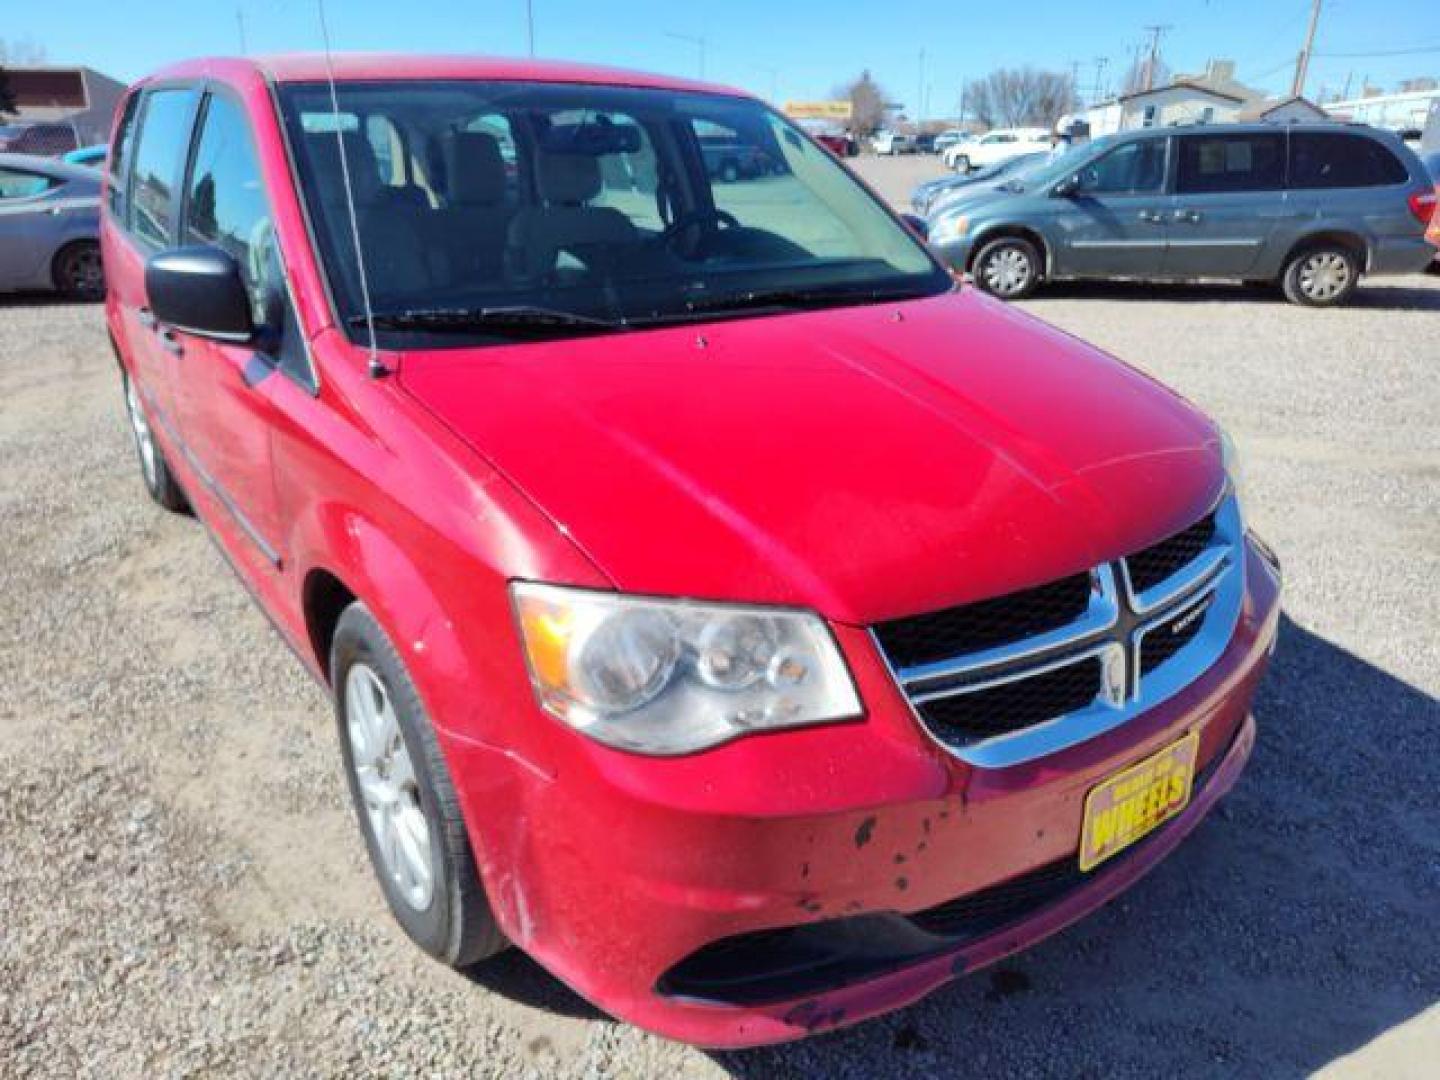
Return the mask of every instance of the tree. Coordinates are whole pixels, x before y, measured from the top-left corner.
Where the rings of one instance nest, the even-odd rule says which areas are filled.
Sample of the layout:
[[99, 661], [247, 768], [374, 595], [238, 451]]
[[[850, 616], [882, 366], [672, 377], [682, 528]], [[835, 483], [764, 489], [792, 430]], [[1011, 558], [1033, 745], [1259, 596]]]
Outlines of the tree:
[[1123, 86], [1122, 94], [1130, 94], [1146, 90], [1147, 79], [1153, 88], [1167, 86], [1171, 79], [1171, 71], [1161, 58], [1156, 58], [1153, 77], [1148, 77], [1147, 71], [1150, 61], [1148, 53], [1135, 56], [1128, 70]]
[[967, 86], [965, 95], [969, 110], [984, 125], [992, 127], [1051, 126], [1061, 115], [1074, 110], [1076, 103], [1072, 81], [1067, 73], [1040, 70], [1028, 67], [999, 69]]
[[884, 124], [887, 95], [866, 69], [858, 78], [834, 91], [836, 99], [850, 101], [852, 108], [851, 131], [854, 136], [861, 138], [872, 136]]

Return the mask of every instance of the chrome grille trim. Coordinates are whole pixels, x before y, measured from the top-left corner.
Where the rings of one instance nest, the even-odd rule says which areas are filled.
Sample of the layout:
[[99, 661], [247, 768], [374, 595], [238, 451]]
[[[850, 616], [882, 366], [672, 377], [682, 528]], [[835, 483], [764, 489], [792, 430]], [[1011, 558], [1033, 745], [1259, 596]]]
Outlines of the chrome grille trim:
[[[1101, 735], [1176, 695], [1216, 662], [1231, 638], [1240, 613], [1244, 589], [1244, 528], [1234, 496], [1228, 490], [1215, 510], [1215, 535], [1199, 555], [1167, 578], [1136, 594], [1124, 558], [1092, 570], [1092, 596], [1085, 615], [1066, 626], [1017, 642], [924, 665], [894, 668], [872, 629], [871, 638], [924, 733], [947, 752], [977, 767], [1002, 768], [1034, 760]], [[957, 744], [940, 739], [931, 729], [922, 711], [926, 704], [958, 695], [976, 693], [1102, 656], [1107, 670], [1117, 657], [1123, 669], [1123, 693], [1111, 694], [1103, 683], [1090, 705], [1011, 732]], [[1198, 632], [1142, 679], [1141, 660], [1145, 636], [1206, 604]]]

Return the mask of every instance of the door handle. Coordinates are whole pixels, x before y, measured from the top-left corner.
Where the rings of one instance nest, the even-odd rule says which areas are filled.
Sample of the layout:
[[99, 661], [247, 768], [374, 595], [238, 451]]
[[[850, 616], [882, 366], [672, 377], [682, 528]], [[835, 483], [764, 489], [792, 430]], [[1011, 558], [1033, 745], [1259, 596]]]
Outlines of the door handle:
[[1178, 222], [1199, 223], [1202, 217], [1199, 211], [1180, 209], [1174, 212], [1174, 220]]
[[1156, 211], [1150, 210], [1142, 210], [1138, 212], [1138, 217], [1142, 222], [1153, 223], [1159, 223], [1163, 221], [1163, 215]]
[[171, 330], [166, 329], [159, 332], [159, 337], [162, 348], [171, 354], [177, 357], [183, 356], [184, 352], [184, 345], [176, 338]]
[[157, 325], [157, 320], [152, 311], [147, 307], [140, 307], [137, 312], [137, 320], [144, 329], [154, 330]]

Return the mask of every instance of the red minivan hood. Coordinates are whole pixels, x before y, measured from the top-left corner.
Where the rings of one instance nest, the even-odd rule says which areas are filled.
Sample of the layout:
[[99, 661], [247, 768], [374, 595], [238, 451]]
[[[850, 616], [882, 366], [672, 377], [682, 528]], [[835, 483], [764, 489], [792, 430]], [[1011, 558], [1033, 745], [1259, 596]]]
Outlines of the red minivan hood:
[[1152, 542], [1203, 515], [1223, 482], [1213, 427], [1178, 397], [1135, 370], [1031, 318], [967, 289], [922, 301], [765, 317], [514, 346], [404, 353], [398, 369], [401, 385], [531, 497], [618, 587], [628, 591], [810, 606], [839, 621], [862, 624], [1002, 593], [1061, 576]]

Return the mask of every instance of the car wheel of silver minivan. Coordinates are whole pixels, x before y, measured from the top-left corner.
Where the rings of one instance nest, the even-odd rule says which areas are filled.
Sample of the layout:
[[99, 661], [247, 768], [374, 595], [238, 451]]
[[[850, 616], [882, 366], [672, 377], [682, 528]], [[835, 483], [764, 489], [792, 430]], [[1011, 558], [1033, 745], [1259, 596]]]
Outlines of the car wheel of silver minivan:
[[1341, 245], [1326, 244], [1308, 248], [1295, 254], [1287, 264], [1282, 280], [1283, 291], [1290, 302], [1307, 306], [1334, 306], [1346, 301], [1357, 286], [1360, 273], [1359, 261], [1353, 252]]
[[975, 282], [981, 289], [997, 297], [1008, 300], [1020, 299], [1030, 294], [1038, 282], [1041, 270], [1041, 258], [1035, 246], [1028, 241], [1017, 237], [1005, 237], [991, 242], [980, 250], [972, 265], [972, 275]]

